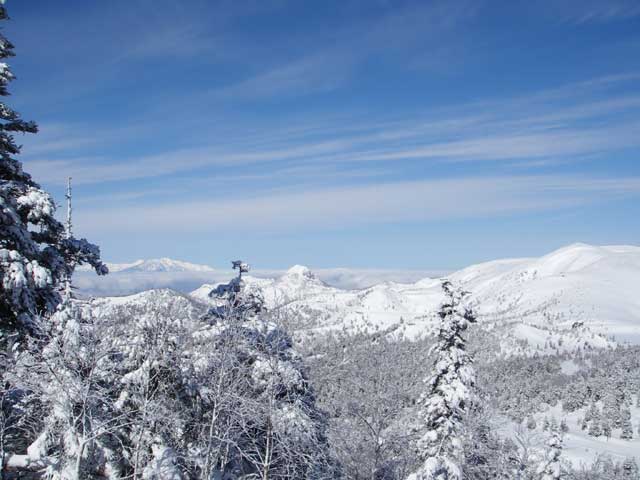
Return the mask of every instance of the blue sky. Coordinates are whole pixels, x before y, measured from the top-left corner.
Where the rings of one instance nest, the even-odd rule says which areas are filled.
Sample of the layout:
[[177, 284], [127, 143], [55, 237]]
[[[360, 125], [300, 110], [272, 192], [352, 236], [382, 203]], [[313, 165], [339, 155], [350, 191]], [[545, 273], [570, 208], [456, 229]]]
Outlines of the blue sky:
[[106, 2], [30, 0], [9, 0], [5, 33], [16, 45], [12, 106], [41, 125], [39, 135], [21, 138], [25, 168], [61, 201], [67, 174], [75, 178], [76, 233], [101, 245], [105, 259], [119, 261], [165, 256], [222, 267], [237, 256], [263, 268], [282, 268], [295, 263], [321, 267], [452, 269], [492, 258], [539, 255], [571, 242], [638, 244], [640, 206], [640, 5], [636, 0], [448, 1], [215, 1], [113, 0]]

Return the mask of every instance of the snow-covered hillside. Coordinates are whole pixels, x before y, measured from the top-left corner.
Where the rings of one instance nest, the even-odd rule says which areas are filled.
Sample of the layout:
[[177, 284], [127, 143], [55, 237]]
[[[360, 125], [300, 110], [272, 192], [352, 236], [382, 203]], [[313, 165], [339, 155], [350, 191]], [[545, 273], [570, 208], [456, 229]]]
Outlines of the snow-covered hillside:
[[528, 259], [486, 263], [470, 267], [454, 274], [450, 278], [463, 284], [467, 290], [471, 291], [481, 313], [489, 317], [497, 312], [506, 318], [538, 327], [554, 326], [566, 330], [581, 323], [596, 331], [625, 341], [640, 342], [640, 248], [633, 246], [619, 246], [599, 247], [582, 244], [574, 244], [537, 259]]
[[[631, 246], [596, 247], [583, 244], [574, 244], [539, 258], [500, 260], [472, 266], [450, 275], [450, 279], [459, 283], [472, 294], [472, 301], [484, 325], [507, 328], [513, 349], [519, 339], [538, 349], [555, 348], [561, 342], [566, 350], [578, 345], [604, 346], [608, 343], [599, 334], [634, 343], [640, 342], [640, 248]], [[439, 279], [425, 279], [409, 284], [387, 282], [361, 290], [342, 290], [323, 283], [307, 267], [295, 266], [278, 279], [261, 279], [246, 277], [250, 288], [260, 290], [270, 308], [294, 309], [303, 319], [302, 327], [328, 328], [367, 322], [385, 329], [403, 320], [410, 334], [426, 333], [433, 326], [434, 312], [442, 300]], [[206, 302], [213, 285], [204, 285], [192, 293], [193, 297]]]

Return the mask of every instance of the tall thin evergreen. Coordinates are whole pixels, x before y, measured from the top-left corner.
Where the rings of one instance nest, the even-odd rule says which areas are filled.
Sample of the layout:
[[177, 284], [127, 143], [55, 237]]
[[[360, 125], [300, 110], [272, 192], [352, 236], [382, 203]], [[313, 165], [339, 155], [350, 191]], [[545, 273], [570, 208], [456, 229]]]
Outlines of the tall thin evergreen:
[[463, 419], [473, 399], [473, 388], [475, 384], [475, 374], [472, 367], [473, 359], [466, 350], [466, 341], [463, 336], [469, 324], [476, 322], [476, 318], [471, 309], [462, 304], [467, 293], [453, 286], [448, 280], [442, 285], [446, 298], [439, 311], [440, 325], [436, 343], [432, 349], [435, 359], [432, 376], [428, 382], [428, 390], [421, 400], [422, 406], [421, 412], [425, 433], [418, 443], [418, 453], [422, 463], [418, 470], [409, 477], [410, 480], [458, 480], [462, 478], [463, 444]]

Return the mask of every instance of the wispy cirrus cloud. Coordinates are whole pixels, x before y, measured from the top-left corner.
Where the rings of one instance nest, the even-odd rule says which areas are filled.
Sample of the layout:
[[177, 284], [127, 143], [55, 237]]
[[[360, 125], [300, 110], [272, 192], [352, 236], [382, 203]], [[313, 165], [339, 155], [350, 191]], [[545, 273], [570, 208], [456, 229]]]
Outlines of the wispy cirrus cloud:
[[636, 0], [582, 0], [580, 1], [567, 2], [566, 8], [571, 8], [573, 11], [565, 11], [566, 19], [578, 24], [583, 24], [607, 22], [624, 20], [640, 16], [640, 6]]
[[[442, 42], [445, 37], [451, 42], [458, 41], [460, 37], [454, 33], [463, 24], [475, 15], [477, 10], [474, 3], [466, 0], [444, 1], [438, 0], [428, 3], [420, 3], [392, 11], [375, 18], [321, 32], [312, 44], [305, 33], [293, 42], [289, 39], [288, 44], [283, 46], [283, 50], [294, 52], [244, 79], [212, 91], [212, 99], [230, 101], [282, 98], [329, 92], [347, 84], [363, 64], [372, 58], [406, 56], [415, 47], [419, 45], [421, 52], [417, 61], [406, 60], [410, 65], [425, 65], [424, 55], [442, 55]], [[372, 5], [365, 3], [358, 7], [364, 11]], [[297, 45], [304, 47], [300, 53], [295, 53]]]
[[[214, 175], [220, 180], [238, 178], [237, 169], [252, 166], [255, 179], [281, 175], [289, 179], [296, 175], [302, 182], [308, 176], [350, 171], [354, 177], [366, 175], [365, 169], [384, 169], [400, 162], [430, 165], [449, 162], [483, 163], [523, 168], [550, 167], [586, 158], [595, 159], [640, 146], [640, 98], [635, 91], [616, 91], [616, 86], [627, 86], [634, 83], [635, 75], [619, 75], [552, 89], [517, 97], [449, 107], [425, 115], [417, 113], [404, 118], [380, 117], [374, 119], [345, 115], [320, 124], [312, 120], [298, 123], [283, 121], [280, 126], [268, 126], [230, 134], [231, 129], [210, 132], [212, 143], [198, 139], [199, 145], [139, 155], [99, 148], [103, 145], [135, 145], [143, 135], [154, 137], [161, 134], [162, 125], [152, 122], [128, 129], [124, 126], [103, 130], [98, 137], [93, 132], [55, 127], [41, 141], [25, 146], [25, 164], [44, 183], [62, 184], [67, 176], [73, 176], [78, 184], [101, 184], [138, 179], [166, 179], [177, 174], [201, 178]], [[256, 188], [272, 187], [261, 182]], [[97, 150], [103, 155], [92, 157]], [[602, 99], [602, 89], [608, 92]]]
[[342, 85], [350, 79], [356, 64], [355, 57], [349, 53], [329, 53], [325, 52], [316, 55], [299, 59], [286, 64], [275, 67], [235, 84], [217, 89], [211, 93], [215, 100], [230, 101], [290, 97], [331, 91]]
[[249, 198], [217, 198], [99, 210], [100, 214], [90, 210], [81, 211], [76, 220], [83, 230], [98, 235], [102, 231], [116, 230], [124, 233], [165, 231], [167, 227], [167, 219], [171, 219], [171, 228], [186, 232], [204, 232], [219, 229], [247, 230], [253, 232], [314, 231], [360, 225], [365, 226], [446, 219], [480, 218], [536, 211], [554, 210], [640, 195], [640, 178], [609, 178], [561, 176], [503, 176], [499, 177], [477, 177], [422, 181], [410, 181], [339, 188], [332, 188], [253, 196]]

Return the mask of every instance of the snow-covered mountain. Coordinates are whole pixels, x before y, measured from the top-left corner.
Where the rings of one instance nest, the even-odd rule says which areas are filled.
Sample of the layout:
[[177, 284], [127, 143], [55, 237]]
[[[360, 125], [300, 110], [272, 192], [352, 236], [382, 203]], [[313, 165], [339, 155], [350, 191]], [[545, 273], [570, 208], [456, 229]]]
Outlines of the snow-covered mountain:
[[[608, 343], [599, 335], [612, 336], [619, 340], [640, 343], [640, 246], [597, 246], [574, 244], [537, 258], [499, 260], [471, 266], [447, 276], [471, 292], [473, 304], [486, 328], [500, 328], [506, 330], [504, 348], [510, 351], [517, 351], [528, 346], [536, 349], [555, 348], [561, 342], [565, 348], [581, 345], [603, 346]], [[277, 308], [294, 313], [300, 330], [370, 325], [389, 329], [402, 321], [409, 335], [418, 335], [430, 332], [435, 323], [435, 313], [442, 299], [439, 279], [428, 278], [409, 283], [385, 282], [362, 289], [344, 289], [329, 285], [307, 267], [297, 265], [282, 274], [273, 271], [273, 278], [245, 277], [248, 287], [260, 291], [271, 309]], [[113, 273], [102, 279], [86, 274], [75, 281], [82, 289], [84, 280], [93, 282], [94, 292], [100, 293], [100, 282], [115, 282], [121, 294], [152, 288], [169, 287], [189, 290], [201, 285], [191, 293], [191, 297], [203, 303], [208, 303], [208, 293], [221, 281], [226, 281], [233, 273], [214, 270], [210, 267], [167, 259], [159, 259], [110, 266]], [[114, 294], [113, 283], [104, 292]]]
[[140, 260], [130, 263], [119, 264], [115, 263], [106, 263], [111, 273], [137, 273], [160, 272], [213, 272], [216, 270], [211, 267], [206, 265], [202, 265], [166, 258], [160, 258], [158, 259]]
[[610, 246], [600, 247], [583, 244], [574, 244], [539, 258], [486, 263], [470, 267], [449, 276], [453, 280], [459, 282], [472, 292], [480, 310], [487, 314], [500, 311], [511, 312], [511, 316], [519, 317], [528, 323], [542, 326], [551, 324], [563, 328], [570, 328], [578, 321], [600, 332], [638, 343], [640, 339], [640, 247], [630, 246]]
[[[76, 271], [74, 285], [86, 296], [103, 296], [128, 295], [154, 288], [171, 288], [184, 292], [188, 292], [205, 283], [225, 282], [232, 274], [230, 269], [217, 269], [204, 265], [199, 265], [165, 258], [160, 259], [140, 260], [130, 263], [107, 263], [111, 274], [99, 277], [87, 266], [81, 266]], [[341, 288], [364, 288], [387, 280], [415, 281], [430, 275], [442, 276], [445, 272], [437, 272], [412, 270], [366, 269], [334, 268], [325, 268], [314, 272], [323, 282]], [[252, 270], [252, 275], [261, 278], [279, 278], [287, 272], [285, 270]]]
[[103, 296], [126, 295], [156, 288], [171, 288], [182, 291], [189, 291], [205, 282], [218, 278], [223, 278], [224, 273], [220, 272], [209, 266], [196, 264], [167, 258], [139, 260], [130, 263], [107, 263], [109, 270], [109, 275], [97, 277], [88, 266], [79, 267], [74, 276], [74, 284], [79, 290], [81, 294], [93, 296]]
[[[640, 344], [640, 247], [628, 246], [599, 247], [582, 244], [574, 244], [539, 258], [501, 260], [475, 265], [449, 275], [450, 279], [470, 291], [473, 304], [485, 326], [505, 328], [513, 350], [522, 341], [536, 348], [555, 348], [562, 342], [567, 349], [580, 345], [603, 346], [607, 344], [601, 335]], [[342, 290], [323, 283], [306, 267], [294, 266], [278, 279], [245, 278], [249, 288], [260, 290], [270, 308], [283, 308], [295, 311], [302, 328], [335, 328], [344, 326], [370, 324], [382, 328], [388, 328], [402, 321], [410, 334], [416, 335], [428, 332], [434, 327], [435, 313], [442, 299], [439, 280], [429, 278], [407, 284], [386, 282], [361, 290]], [[191, 293], [194, 298], [206, 302], [213, 285], [207, 284]]]

